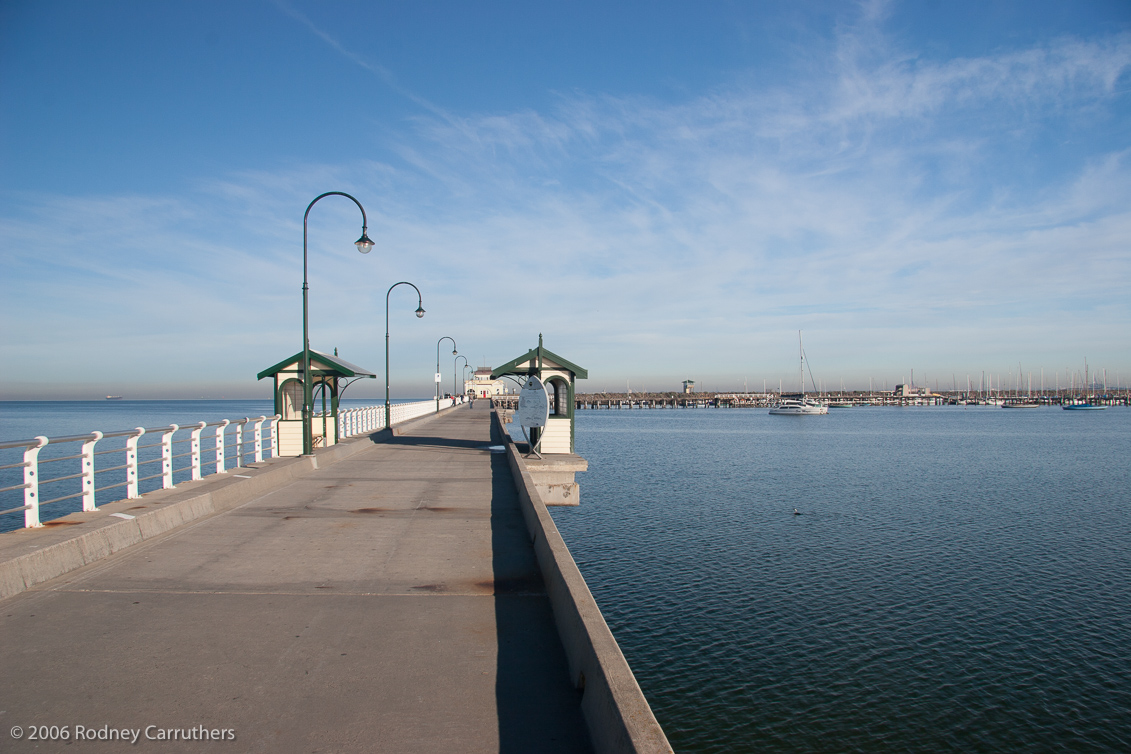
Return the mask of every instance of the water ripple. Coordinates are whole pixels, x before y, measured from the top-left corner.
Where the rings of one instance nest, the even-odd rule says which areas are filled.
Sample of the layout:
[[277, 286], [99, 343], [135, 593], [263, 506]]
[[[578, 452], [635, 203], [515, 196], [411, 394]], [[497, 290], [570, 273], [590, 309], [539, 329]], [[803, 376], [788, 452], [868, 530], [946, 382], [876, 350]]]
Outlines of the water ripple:
[[675, 749], [692, 752], [965, 751], [1127, 751], [1131, 749], [1131, 489], [1126, 460], [1131, 446], [1131, 412], [1110, 409], [1080, 423], [1066, 411], [935, 410], [847, 409], [813, 421], [782, 420], [753, 410], [578, 412], [578, 452], [590, 461], [581, 509], [555, 510], [555, 518]]

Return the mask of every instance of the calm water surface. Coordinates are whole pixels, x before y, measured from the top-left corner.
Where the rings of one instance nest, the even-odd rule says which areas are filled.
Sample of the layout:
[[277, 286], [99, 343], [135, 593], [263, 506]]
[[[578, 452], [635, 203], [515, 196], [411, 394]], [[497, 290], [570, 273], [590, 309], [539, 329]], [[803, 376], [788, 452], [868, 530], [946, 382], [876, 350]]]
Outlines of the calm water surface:
[[578, 411], [578, 452], [590, 461], [578, 509], [555, 509], [554, 517], [675, 750], [682, 752], [1068, 751], [1131, 752], [1131, 411], [1118, 408], [1097, 412], [932, 407], [835, 409], [826, 417], [771, 417], [763, 410]]

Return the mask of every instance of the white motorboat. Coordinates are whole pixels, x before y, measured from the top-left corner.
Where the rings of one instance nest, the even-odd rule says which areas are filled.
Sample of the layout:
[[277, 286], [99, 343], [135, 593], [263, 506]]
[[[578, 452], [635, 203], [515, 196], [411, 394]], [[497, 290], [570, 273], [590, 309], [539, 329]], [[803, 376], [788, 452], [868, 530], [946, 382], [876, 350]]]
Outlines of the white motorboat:
[[781, 401], [770, 409], [769, 413], [776, 415], [819, 415], [828, 413], [828, 406], [807, 399], [801, 400], [787, 399]]
[[801, 391], [799, 399], [782, 399], [768, 411], [772, 415], [823, 415], [828, 413], [828, 406], [819, 402], [810, 400], [805, 398], [804, 380], [805, 360], [801, 335], [799, 330], [800, 376], [800, 387]]

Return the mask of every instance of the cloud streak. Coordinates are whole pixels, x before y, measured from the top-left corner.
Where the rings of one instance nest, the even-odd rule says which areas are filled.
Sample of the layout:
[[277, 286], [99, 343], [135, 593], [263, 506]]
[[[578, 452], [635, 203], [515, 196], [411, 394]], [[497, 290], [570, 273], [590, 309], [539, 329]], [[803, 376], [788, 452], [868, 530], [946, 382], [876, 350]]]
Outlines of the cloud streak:
[[[212, 367], [234, 383], [280, 358], [295, 331], [301, 207], [322, 190], [348, 190], [365, 203], [378, 249], [369, 260], [350, 255], [355, 208], [320, 206], [314, 240], [315, 347], [342, 345], [351, 361], [379, 368], [384, 288], [401, 278], [420, 283], [429, 315], [421, 324], [396, 320], [395, 382], [427, 394], [436, 338], [450, 334], [469, 348], [473, 362], [502, 363], [528, 347], [542, 330], [553, 348], [592, 369], [595, 387], [634, 378], [658, 386], [691, 376], [710, 386], [791, 376], [794, 330], [805, 329], [810, 352], [853, 385], [884, 377], [893, 383], [911, 367], [928, 374], [1030, 364], [1060, 369], [1084, 356], [1131, 376], [1131, 309], [1124, 298], [1131, 285], [1131, 179], [1127, 151], [1088, 138], [1128, 115], [1126, 84], [1131, 65], [1131, 37], [1063, 38], [979, 58], [930, 60], [885, 38], [880, 12], [843, 31], [818, 59], [766, 86], [739, 79], [679, 102], [574, 92], [560, 94], [552, 108], [455, 115], [431, 105], [387, 143], [396, 160], [371, 159], [360, 167], [318, 165], [224, 176], [178, 197], [21, 197], [19, 219], [10, 213], [0, 226], [7, 262], [28, 285], [6, 305], [7, 341], [15, 351], [51, 362], [50, 348], [69, 326], [81, 342], [95, 327], [25, 313], [34, 298], [54, 309], [99, 310], [103, 328], [134, 328], [178, 370], [193, 369], [183, 350], [221, 342], [234, 349]], [[396, 87], [390, 72], [355, 55], [283, 3], [279, 5], [343, 57]], [[158, 343], [170, 306], [181, 311], [177, 344]], [[79, 248], [57, 249], [53, 220], [65, 216]], [[115, 314], [106, 292], [130, 304]], [[9, 365], [12, 378], [31, 379]]]

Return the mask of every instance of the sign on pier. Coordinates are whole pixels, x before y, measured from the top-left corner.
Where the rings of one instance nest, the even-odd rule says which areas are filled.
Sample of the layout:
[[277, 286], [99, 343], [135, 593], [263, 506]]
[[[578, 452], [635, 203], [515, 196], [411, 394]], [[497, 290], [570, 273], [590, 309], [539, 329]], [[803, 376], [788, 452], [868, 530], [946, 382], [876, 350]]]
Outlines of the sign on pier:
[[515, 416], [515, 421], [522, 427], [545, 427], [549, 416], [549, 400], [544, 385], [536, 376], [530, 375], [520, 390], [518, 406]]

